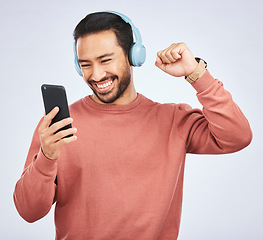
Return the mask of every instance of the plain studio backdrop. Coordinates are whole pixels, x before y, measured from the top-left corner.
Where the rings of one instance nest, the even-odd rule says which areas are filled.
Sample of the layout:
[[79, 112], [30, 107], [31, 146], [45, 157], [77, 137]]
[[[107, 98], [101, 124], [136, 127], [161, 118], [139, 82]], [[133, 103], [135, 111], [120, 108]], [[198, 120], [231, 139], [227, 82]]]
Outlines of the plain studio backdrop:
[[173, 78], [155, 67], [156, 53], [176, 42], [185, 42], [195, 56], [203, 57], [208, 63], [208, 68], [213, 76], [223, 82], [226, 89], [230, 91], [234, 99], [248, 118], [254, 135], [252, 143], [245, 149], [237, 153], [224, 155], [187, 155], [185, 175], [183, 208], [179, 240], [263, 240], [263, 204], [262, 184], [263, 180], [262, 145], [262, 97], [263, 41], [262, 16], [263, 4], [261, 0], [241, 0], [201, 1], [187, 0], [181, 1], [171, 0], [157, 1], [153, 0], [113, 1], [100, 0], [92, 1], [76, 0], [72, 1], [52, 0], [41, 1], [37, 0], [12, 0], [8, 1], [0, 0], [0, 26], [1, 31], [0, 46], [0, 72], [1, 146], [1, 171], [0, 180], [1, 188], [0, 207], [1, 217], [0, 238], [5, 240], [12, 239], [38, 240], [55, 239], [54, 206], [46, 217], [32, 224], [25, 222], [19, 215], [15, 209], [12, 196], [16, 182], [21, 175], [33, 132], [44, 111], [40, 88], [43, 83], [63, 84], [66, 88], [69, 104], [91, 93], [90, 89], [77, 74], [74, 68], [72, 47], [73, 41], [72, 32], [78, 22], [90, 12], [105, 10], [114, 10], [127, 15], [140, 30], [147, 53], [147, 58], [143, 67], [134, 69], [135, 84], [137, 91], [158, 102], [188, 103], [193, 107], [201, 107], [196, 97], [194, 89], [182, 78]]

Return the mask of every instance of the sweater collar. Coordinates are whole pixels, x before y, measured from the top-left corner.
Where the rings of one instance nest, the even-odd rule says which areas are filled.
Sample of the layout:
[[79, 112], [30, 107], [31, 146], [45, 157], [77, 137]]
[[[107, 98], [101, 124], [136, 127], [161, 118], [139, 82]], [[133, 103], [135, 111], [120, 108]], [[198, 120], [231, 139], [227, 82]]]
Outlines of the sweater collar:
[[95, 102], [91, 99], [91, 95], [86, 96], [83, 100], [87, 104], [91, 107], [96, 109], [100, 111], [118, 112], [121, 112], [130, 111], [134, 109], [138, 106], [140, 105], [144, 98], [142, 94], [137, 93], [137, 97], [132, 103], [125, 105], [118, 105], [104, 104], [100, 104]]

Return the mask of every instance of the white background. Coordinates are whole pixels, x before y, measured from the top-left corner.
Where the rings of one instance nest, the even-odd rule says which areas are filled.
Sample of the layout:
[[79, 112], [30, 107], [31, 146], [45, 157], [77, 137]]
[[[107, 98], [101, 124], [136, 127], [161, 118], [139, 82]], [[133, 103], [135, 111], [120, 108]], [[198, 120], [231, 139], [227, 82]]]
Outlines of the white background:
[[263, 41], [262, 16], [263, 4], [261, 0], [223, 0], [219, 1], [189, 0], [180, 1], [172, 0], [155, 1], [155, 0], [112, 1], [100, 0], [92, 1], [74, 0], [70, 1], [54, 0], [41, 1], [37, 0], [14, 0], [0, 1], [0, 65], [1, 153], [0, 239], [10, 239], [41, 240], [54, 238], [53, 208], [46, 217], [33, 224], [26, 223], [17, 213], [12, 198], [14, 187], [21, 174], [34, 129], [44, 112], [40, 89], [41, 84], [46, 83], [62, 84], [67, 88], [69, 104], [92, 92], [75, 71], [73, 63], [72, 42], [73, 44], [72, 32], [78, 22], [90, 12], [104, 10], [113, 10], [121, 12], [131, 18], [140, 31], [147, 50], [147, 60], [143, 67], [134, 69], [134, 77], [137, 91], [158, 102], [184, 102], [196, 107], [201, 107], [196, 98], [194, 89], [182, 78], [176, 79], [164, 73], [154, 66], [157, 51], [164, 49], [174, 42], [186, 42], [194, 55], [204, 58], [212, 75], [222, 81], [249, 120], [254, 134], [252, 143], [245, 149], [237, 153], [217, 156], [205, 155], [188, 155], [186, 163], [182, 219], [179, 240], [256, 240], [263, 239], [263, 203], [262, 184], [263, 180], [262, 145], [260, 138], [262, 134], [262, 101]]

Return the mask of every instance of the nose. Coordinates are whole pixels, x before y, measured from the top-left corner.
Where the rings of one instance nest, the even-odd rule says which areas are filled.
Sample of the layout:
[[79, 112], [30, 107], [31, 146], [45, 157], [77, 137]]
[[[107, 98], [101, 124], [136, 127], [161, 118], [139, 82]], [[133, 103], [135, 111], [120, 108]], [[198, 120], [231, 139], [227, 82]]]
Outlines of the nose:
[[106, 76], [106, 73], [102, 66], [97, 65], [93, 65], [91, 72], [90, 80], [93, 80], [97, 82], [99, 81]]

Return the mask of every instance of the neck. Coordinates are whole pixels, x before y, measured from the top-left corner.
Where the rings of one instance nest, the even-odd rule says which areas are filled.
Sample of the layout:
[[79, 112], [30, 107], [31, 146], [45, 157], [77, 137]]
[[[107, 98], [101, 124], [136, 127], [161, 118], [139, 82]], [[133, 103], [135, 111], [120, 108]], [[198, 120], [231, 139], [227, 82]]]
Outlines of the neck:
[[137, 93], [135, 89], [135, 88], [132, 78], [131, 81], [129, 85], [126, 90], [121, 97], [116, 100], [113, 104], [118, 105], [126, 105], [132, 103], [137, 97]]

